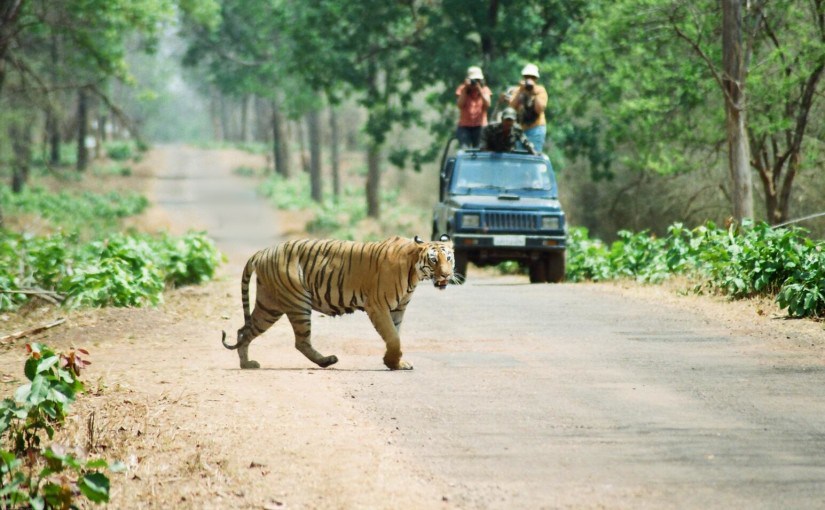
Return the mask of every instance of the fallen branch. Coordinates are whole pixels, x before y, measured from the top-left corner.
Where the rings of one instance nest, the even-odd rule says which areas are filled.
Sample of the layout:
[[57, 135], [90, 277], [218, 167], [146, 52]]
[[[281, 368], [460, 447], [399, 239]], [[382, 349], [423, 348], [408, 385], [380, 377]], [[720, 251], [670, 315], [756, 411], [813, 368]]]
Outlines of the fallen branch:
[[33, 295], [50, 302], [53, 304], [58, 304], [64, 300], [64, 296], [56, 292], [39, 289], [18, 289], [16, 290], [0, 290], [0, 293], [5, 294], [16, 294]]
[[29, 329], [20, 331], [15, 333], [0, 337], [0, 343], [8, 342], [36, 334], [64, 323], [66, 319], [64, 318], [60, 318], [52, 322]]

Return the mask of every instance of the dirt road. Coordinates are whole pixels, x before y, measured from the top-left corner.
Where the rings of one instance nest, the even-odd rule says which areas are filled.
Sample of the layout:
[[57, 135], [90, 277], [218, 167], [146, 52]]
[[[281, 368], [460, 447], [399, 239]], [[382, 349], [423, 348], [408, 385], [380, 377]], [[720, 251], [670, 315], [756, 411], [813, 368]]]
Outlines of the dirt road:
[[[161, 309], [88, 311], [70, 315], [70, 326], [40, 338], [50, 344], [87, 346], [95, 363], [86, 376], [97, 390], [77, 404], [73, 439], [130, 465], [129, 474], [113, 476], [113, 508], [483, 508], [824, 508], [825, 500], [825, 331], [820, 324], [777, 319], [769, 305], [677, 296], [666, 289], [587, 284], [529, 285], [526, 277], [496, 277], [472, 272], [467, 284], [440, 292], [424, 284], [416, 291], [401, 332], [405, 356], [416, 370], [390, 373], [382, 365], [383, 344], [363, 313], [335, 319], [314, 315], [313, 344], [324, 354], [337, 354], [341, 361], [332, 369], [316, 369], [292, 347], [292, 331], [285, 319], [251, 345], [251, 357], [262, 363], [259, 371], [240, 371], [236, 354], [219, 346], [221, 328], [233, 335], [242, 322], [238, 278], [241, 265], [254, 250], [276, 240], [286, 226], [252, 193], [250, 182], [229, 173], [239, 162], [227, 155], [166, 146], [153, 153], [155, 220], [176, 231], [191, 226], [209, 229], [230, 259], [218, 280], [206, 286], [174, 291]], [[19, 370], [22, 354], [13, 350], [0, 355], [0, 372]]]

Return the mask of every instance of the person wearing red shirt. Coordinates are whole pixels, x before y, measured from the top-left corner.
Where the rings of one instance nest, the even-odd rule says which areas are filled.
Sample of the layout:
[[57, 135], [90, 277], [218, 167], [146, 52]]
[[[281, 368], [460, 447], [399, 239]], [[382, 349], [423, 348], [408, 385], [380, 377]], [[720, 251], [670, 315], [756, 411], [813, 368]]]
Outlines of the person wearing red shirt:
[[456, 135], [461, 147], [477, 148], [480, 144], [482, 128], [488, 124], [487, 113], [491, 103], [491, 90], [486, 86], [481, 68], [477, 66], [470, 66], [467, 71], [467, 76], [462, 84], [456, 89], [457, 103], [460, 113]]

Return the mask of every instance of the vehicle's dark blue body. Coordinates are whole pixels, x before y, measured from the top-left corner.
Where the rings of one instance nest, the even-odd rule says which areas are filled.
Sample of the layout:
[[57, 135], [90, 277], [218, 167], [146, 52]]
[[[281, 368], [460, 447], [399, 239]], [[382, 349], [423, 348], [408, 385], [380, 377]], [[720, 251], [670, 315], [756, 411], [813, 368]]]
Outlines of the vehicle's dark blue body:
[[532, 282], [558, 282], [564, 279], [567, 227], [564, 213], [558, 198], [558, 189], [551, 163], [545, 155], [536, 156], [521, 152], [499, 153], [470, 150], [461, 152], [443, 161], [440, 178], [439, 203], [435, 206], [433, 221], [433, 239], [445, 233], [453, 239], [456, 257], [456, 272], [466, 275], [467, 261], [482, 266], [509, 260], [517, 261], [528, 267]]

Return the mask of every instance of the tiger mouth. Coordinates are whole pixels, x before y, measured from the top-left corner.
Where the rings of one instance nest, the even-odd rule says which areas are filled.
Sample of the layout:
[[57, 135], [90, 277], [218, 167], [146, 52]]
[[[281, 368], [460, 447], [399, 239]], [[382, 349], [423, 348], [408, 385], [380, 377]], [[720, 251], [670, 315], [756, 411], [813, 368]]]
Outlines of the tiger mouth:
[[448, 281], [447, 279], [439, 279], [433, 281], [435, 287], [441, 290], [443, 290], [447, 287]]

